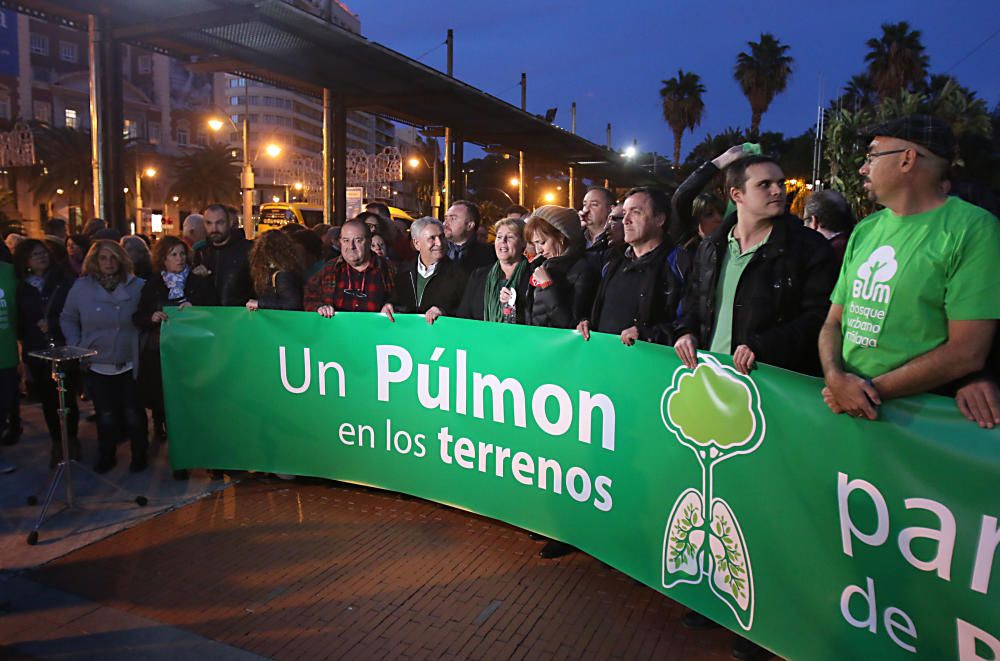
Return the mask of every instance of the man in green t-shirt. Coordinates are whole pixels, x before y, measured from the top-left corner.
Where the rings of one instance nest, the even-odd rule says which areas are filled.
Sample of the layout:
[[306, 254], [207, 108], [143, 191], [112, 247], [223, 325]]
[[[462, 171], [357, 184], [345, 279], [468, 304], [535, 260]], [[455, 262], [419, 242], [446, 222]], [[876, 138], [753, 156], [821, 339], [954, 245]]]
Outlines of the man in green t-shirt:
[[945, 178], [954, 148], [954, 137], [944, 121], [927, 115], [915, 115], [872, 126], [865, 133], [872, 138], [861, 172], [869, 199], [885, 207], [860, 223], [850, 237], [827, 319], [820, 335], [820, 353], [826, 384], [824, 399], [833, 412], [875, 419], [880, 402], [887, 399], [931, 391], [982, 369], [988, 355], [1000, 310], [1000, 270], [1000, 222], [987, 211], [946, 194]]

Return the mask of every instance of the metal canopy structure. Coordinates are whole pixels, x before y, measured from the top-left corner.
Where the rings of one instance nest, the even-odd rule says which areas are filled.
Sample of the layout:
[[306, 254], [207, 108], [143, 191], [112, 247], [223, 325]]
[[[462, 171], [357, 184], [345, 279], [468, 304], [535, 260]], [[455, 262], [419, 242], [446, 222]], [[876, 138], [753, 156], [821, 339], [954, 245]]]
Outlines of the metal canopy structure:
[[204, 71], [228, 71], [322, 98], [324, 88], [332, 91], [340, 105], [426, 128], [449, 127], [464, 141], [508, 151], [522, 151], [547, 162], [612, 166], [620, 177], [620, 155], [471, 86], [281, 0], [24, 0], [17, 2], [6, 1], [7, 6], [33, 15], [41, 13], [87, 27], [87, 15], [92, 14], [109, 18], [113, 38], [177, 57]]
[[[128, 43], [176, 58], [197, 71], [231, 73], [324, 99], [324, 206], [326, 218], [343, 223], [346, 206], [346, 111], [364, 111], [422, 128], [427, 136], [451, 132], [454, 154], [444, 154], [446, 175], [452, 158], [462, 161], [462, 143], [472, 142], [491, 152], [524, 152], [532, 162], [545, 167], [570, 167], [571, 176], [612, 179], [619, 185], [663, 184], [663, 180], [626, 161], [616, 152], [587, 140], [445, 74], [336, 25], [283, 0], [0, 0], [4, 7], [90, 32], [91, 68], [95, 156], [95, 208], [115, 219], [123, 215], [124, 199], [120, 189], [122, 140], [114, 122], [121, 122], [120, 58], [114, 55], [117, 44]], [[446, 193], [462, 181], [446, 181]], [[249, 207], [246, 189], [244, 185], [244, 218]]]

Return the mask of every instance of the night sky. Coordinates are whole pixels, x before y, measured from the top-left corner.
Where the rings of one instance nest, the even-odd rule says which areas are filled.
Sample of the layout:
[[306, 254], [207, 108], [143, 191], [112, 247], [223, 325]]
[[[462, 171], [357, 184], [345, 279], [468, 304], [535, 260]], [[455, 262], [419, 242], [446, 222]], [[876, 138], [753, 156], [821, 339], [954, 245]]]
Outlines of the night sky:
[[447, 64], [444, 40], [448, 27], [455, 29], [455, 76], [515, 105], [520, 105], [519, 76], [523, 70], [528, 74], [528, 110], [541, 115], [548, 108], [558, 106], [557, 124], [569, 129], [571, 101], [578, 102], [577, 133], [603, 145], [606, 122], [613, 122], [613, 145], [619, 149], [636, 139], [640, 149], [672, 155], [673, 137], [662, 117], [658, 93], [662, 80], [676, 75], [678, 67], [699, 74], [707, 90], [705, 116], [693, 133], [684, 133], [682, 157], [708, 133], [717, 133], [729, 126], [749, 126], [750, 107], [731, 75], [737, 54], [766, 30], [788, 45], [795, 61], [789, 86], [764, 115], [761, 130], [798, 135], [814, 123], [821, 91], [826, 102], [837, 95], [850, 76], [865, 70], [866, 39], [881, 36], [880, 24], [905, 20], [922, 34], [932, 73], [950, 73], [994, 107], [1000, 98], [1000, 0], [894, 0], [890, 1], [832, 0], [825, 2], [688, 2], [680, 0], [606, 2], [534, 0], [481, 1], [477, 0], [346, 0], [347, 6], [360, 16], [364, 36], [443, 71]]

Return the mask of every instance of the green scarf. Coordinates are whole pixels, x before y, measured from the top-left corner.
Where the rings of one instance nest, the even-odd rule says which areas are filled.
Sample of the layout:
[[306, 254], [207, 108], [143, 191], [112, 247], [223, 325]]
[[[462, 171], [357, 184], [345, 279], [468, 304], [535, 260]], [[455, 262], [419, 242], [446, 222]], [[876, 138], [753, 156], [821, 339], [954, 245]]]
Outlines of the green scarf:
[[[494, 322], [504, 322], [503, 307], [499, 299], [501, 284], [504, 280], [503, 274], [499, 261], [495, 262], [487, 276], [484, 294], [485, 321]], [[527, 263], [526, 259], [521, 259], [515, 268], [510, 278], [506, 281], [512, 287], [516, 286], [525, 270]], [[515, 301], [515, 307], [522, 302]]]

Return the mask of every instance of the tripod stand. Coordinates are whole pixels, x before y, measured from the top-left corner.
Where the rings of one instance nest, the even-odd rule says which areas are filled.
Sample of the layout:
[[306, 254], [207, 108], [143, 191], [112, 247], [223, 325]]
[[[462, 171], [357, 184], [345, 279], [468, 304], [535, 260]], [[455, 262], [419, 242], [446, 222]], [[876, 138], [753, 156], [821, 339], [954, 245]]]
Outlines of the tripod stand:
[[[98, 353], [94, 350], [77, 347], [63, 346], [29, 353], [29, 356], [47, 361], [51, 364], [51, 377], [56, 383], [59, 407], [58, 411], [61, 428], [61, 435], [62, 458], [50, 478], [45, 499], [40, 515], [26, 541], [30, 545], [35, 545], [38, 540], [38, 532], [42, 525], [60, 483], [65, 477], [66, 495], [66, 504], [63, 509], [75, 510], [75, 501], [72, 478], [72, 468], [84, 471], [121, 493], [125, 493], [124, 489], [102, 476], [95, 473], [75, 459], [71, 459], [67, 426], [68, 408], [66, 404], [66, 393], [64, 363], [74, 363]], [[149, 502], [145, 496], [140, 495], [133, 498], [137, 505], [144, 506]], [[27, 500], [27, 505], [34, 505], [38, 502], [36, 496], [30, 496]]]

